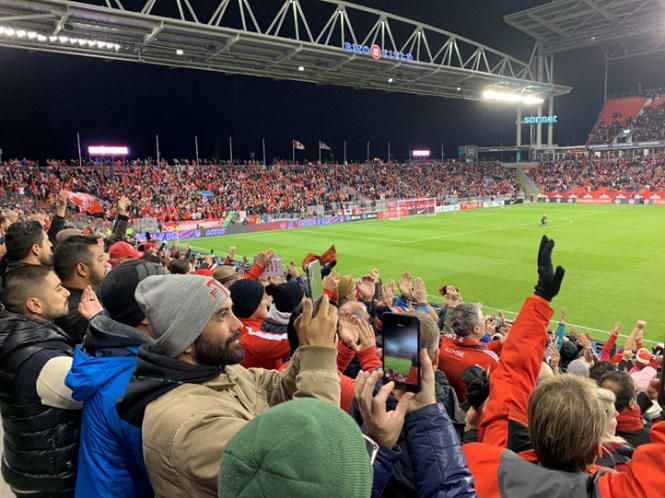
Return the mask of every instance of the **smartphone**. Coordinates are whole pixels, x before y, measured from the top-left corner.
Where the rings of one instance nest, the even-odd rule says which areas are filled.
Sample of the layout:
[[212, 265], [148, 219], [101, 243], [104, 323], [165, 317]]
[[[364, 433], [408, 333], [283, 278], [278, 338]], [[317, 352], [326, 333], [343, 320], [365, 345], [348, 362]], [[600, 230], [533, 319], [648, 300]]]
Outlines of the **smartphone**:
[[421, 370], [419, 361], [420, 341], [420, 333], [421, 325], [418, 317], [406, 314], [387, 312], [382, 317], [383, 340], [383, 361], [384, 381], [394, 381], [397, 389], [413, 392], [419, 392], [421, 388]]
[[318, 260], [314, 260], [306, 266], [306, 272], [310, 293], [312, 295], [308, 296], [314, 301], [323, 295], [323, 288], [320, 262]]

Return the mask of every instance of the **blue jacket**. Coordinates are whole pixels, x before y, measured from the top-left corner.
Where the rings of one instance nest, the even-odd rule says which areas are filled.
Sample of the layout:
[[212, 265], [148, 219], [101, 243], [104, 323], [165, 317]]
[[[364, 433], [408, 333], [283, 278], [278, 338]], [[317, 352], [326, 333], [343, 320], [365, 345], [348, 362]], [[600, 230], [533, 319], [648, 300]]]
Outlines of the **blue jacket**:
[[[154, 497], [143, 459], [141, 430], [120, 419], [116, 410], [115, 401], [124, 394], [129, 380], [136, 367], [137, 346], [126, 345], [139, 340], [125, 340], [123, 347], [112, 347], [113, 341], [107, 342], [103, 348], [95, 349], [87, 347], [85, 343], [76, 347], [72, 367], [65, 380], [66, 385], [72, 389], [74, 399], [83, 402], [79, 456], [75, 497], [80, 498], [96, 497], [101, 498], [118, 497]], [[108, 328], [110, 321], [112, 329], [133, 329], [138, 335], [142, 332], [104, 317], [94, 317], [90, 325], [91, 329], [101, 321]], [[89, 330], [86, 340], [91, 339]]]
[[[416, 486], [419, 498], [446, 498], [453, 497], [478, 498], [474, 487], [474, 478], [469, 470], [456, 432], [447, 413], [439, 404], [433, 404], [411, 413], [407, 414], [405, 422], [408, 450], [413, 465]], [[399, 459], [399, 454], [381, 447], [374, 464], [374, 472], [373, 497], [380, 495], [393, 471], [393, 467]]]

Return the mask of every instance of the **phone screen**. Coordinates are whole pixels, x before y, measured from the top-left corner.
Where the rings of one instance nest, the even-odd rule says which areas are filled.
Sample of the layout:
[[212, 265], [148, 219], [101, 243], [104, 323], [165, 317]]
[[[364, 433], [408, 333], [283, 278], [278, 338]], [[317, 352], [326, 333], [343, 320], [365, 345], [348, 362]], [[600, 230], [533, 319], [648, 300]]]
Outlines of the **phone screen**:
[[323, 288], [321, 272], [321, 266], [319, 260], [315, 260], [306, 266], [308, 271], [307, 273], [311, 294], [311, 298], [313, 301], [317, 299], [323, 295]]
[[383, 337], [383, 367], [385, 380], [394, 382], [397, 389], [413, 392], [419, 392], [421, 385], [421, 371], [419, 361], [420, 339], [420, 321], [418, 317], [406, 314], [392, 313], [384, 313], [382, 321]]

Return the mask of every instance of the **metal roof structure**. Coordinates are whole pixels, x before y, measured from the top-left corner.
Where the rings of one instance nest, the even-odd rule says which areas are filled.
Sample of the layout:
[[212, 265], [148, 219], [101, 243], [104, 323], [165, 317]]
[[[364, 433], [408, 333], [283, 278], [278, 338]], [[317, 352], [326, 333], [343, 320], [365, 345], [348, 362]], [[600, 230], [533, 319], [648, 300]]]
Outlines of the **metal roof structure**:
[[570, 87], [539, 80], [533, 65], [453, 33], [405, 18], [339, 0], [165, 0], [0, 0], [0, 46], [168, 66], [307, 82], [322, 85], [339, 85], [359, 88], [473, 100], [481, 100], [483, 91], [489, 89], [547, 98], [569, 93]]
[[665, 0], [555, 0], [545, 4], [504, 16], [505, 22], [540, 42], [543, 55], [551, 55], [561, 52], [596, 46], [602, 49], [606, 60], [610, 61], [628, 57], [665, 51]]

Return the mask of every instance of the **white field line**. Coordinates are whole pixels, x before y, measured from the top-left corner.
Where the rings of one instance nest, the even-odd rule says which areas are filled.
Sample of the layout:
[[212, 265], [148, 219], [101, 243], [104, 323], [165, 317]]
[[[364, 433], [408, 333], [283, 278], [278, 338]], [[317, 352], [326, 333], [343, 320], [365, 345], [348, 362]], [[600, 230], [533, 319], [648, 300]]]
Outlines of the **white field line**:
[[[410, 240], [402, 241], [405, 244], [421, 242], [431, 240], [445, 239], [465, 236], [480, 233], [484, 233], [494, 231], [498, 231], [521, 227], [530, 227], [534, 230], [546, 229], [539, 226], [538, 222], [532, 222], [528, 223], [525, 223], [501, 226], [482, 229], [472, 231], [451, 233], [442, 235]], [[595, 214], [603, 214], [610, 213], [607, 211], [600, 211], [592, 214], [588, 214], [563, 218], [559, 218], [550, 221], [562, 220], [566, 220], [568, 223], [564, 225], [556, 225], [552, 228], [559, 228], [573, 224], [572, 218], [578, 218]], [[547, 228], [553, 227], [549, 223]]]

